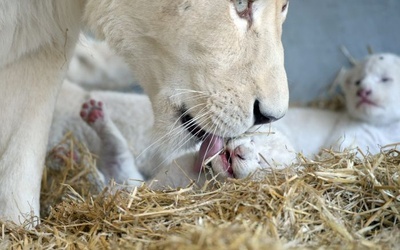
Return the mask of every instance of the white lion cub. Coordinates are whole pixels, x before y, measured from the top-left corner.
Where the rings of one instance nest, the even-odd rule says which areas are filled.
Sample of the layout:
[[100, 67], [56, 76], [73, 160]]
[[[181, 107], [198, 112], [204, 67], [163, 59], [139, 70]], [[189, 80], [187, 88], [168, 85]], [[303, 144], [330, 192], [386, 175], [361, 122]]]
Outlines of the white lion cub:
[[321, 148], [332, 148], [336, 150], [342, 150], [346, 148], [359, 148], [365, 153], [375, 154], [381, 151], [381, 146], [400, 142], [400, 111], [399, 107], [400, 101], [399, 97], [400, 91], [400, 58], [393, 54], [377, 54], [368, 57], [353, 68], [344, 73], [341, 87], [345, 95], [347, 113], [307, 108], [291, 108], [283, 119], [274, 124], [289, 137], [295, 148], [309, 156], [318, 153]]

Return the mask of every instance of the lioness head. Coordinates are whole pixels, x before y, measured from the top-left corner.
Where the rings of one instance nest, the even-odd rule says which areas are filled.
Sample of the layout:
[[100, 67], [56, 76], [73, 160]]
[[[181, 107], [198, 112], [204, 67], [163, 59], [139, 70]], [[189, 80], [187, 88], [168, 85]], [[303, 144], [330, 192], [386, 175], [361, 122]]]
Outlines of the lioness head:
[[342, 87], [345, 94], [347, 110], [352, 117], [374, 124], [386, 124], [400, 120], [399, 98], [400, 90], [400, 57], [393, 54], [376, 54], [368, 57], [346, 72]]
[[[288, 104], [288, 93], [286, 73], [284, 67], [284, 53], [281, 41], [282, 26], [288, 10], [288, 0], [159, 0], [155, 1], [143, 0], [98, 1], [93, 0], [88, 2], [86, 20], [97, 29], [97, 33], [104, 36], [110, 45], [123, 56], [133, 69], [135, 75], [151, 99], [155, 117], [155, 127], [161, 139], [160, 144], [170, 144], [163, 147], [173, 150], [191, 145], [210, 136], [217, 138], [233, 137], [243, 133], [255, 124], [267, 123], [279, 119], [285, 114]], [[213, 146], [208, 144], [210, 151]]]

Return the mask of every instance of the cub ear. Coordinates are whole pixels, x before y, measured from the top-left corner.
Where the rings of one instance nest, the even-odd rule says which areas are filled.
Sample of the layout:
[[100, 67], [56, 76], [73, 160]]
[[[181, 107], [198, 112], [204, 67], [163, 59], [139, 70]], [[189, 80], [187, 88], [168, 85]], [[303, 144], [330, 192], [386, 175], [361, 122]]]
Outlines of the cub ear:
[[338, 88], [343, 91], [346, 87], [347, 86], [349, 86], [351, 82], [351, 70], [344, 67], [342, 67], [339, 71], [337, 75], [332, 84], [332, 87], [333, 89]]
[[289, 1], [287, 1], [282, 7], [282, 11], [281, 15], [282, 13], [283, 22], [285, 22], [287, 15], [289, 7]]

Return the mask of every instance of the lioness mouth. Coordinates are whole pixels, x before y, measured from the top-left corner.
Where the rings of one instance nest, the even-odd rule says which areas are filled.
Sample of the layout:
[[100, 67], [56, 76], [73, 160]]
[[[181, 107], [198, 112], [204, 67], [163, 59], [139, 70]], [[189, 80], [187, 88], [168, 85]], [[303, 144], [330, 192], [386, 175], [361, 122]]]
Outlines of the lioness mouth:
[[183, 109], [181, 112], [182, 113], [181, 118], [182, 125], [183, 125], [185, 129], [200, 140], [204, 140], [208, 133], [205, 131], [194, 122], [193, 117], [189, 114], [188, 114], [186, 110]]
[[189, 114], [186, 109], [181, 109], [181, 120], [182, 124], [187, 131], [191, 134], [197, 138], [202, 141], [200, 148], [198, 157], [195, 164], [194, 168], [196, 172], [200, 172], [203, 166], [204, 161], [213, 156], [219, 153], [223, 149], [224, 141], [222, 137], [209, 133], [205, 131], [199, 126], [194, 122], [194, 118]]

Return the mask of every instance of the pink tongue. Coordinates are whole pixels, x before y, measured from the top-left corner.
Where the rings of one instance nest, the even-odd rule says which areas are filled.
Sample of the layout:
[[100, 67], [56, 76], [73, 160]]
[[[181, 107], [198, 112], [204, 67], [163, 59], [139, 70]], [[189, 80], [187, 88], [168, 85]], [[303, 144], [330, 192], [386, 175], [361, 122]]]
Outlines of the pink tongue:
[[202, 143], [200, 147], [199, 154], [194, 166], [196, 172], [200, 172], [202, 168], [203, 164], [204, 161], [208, 158], [215, 155], [216, 154], [223, 149], [224, 142], [222, 138], [218, 136], [214, 135], [208, 135]]

